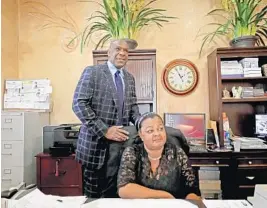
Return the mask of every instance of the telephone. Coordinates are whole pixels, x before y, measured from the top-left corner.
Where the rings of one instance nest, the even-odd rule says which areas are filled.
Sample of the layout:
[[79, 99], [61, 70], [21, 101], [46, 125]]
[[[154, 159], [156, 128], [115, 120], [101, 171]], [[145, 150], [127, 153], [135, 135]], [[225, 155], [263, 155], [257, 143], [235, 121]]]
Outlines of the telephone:
[[2, 191], [1, 194], [1, 198], [12, 199], [18, 199], [25, 195], [27, 193], [31, 191], [31, 189], [35, 188], [36, 186], [36, 184], [30, 184], [26, 186], [25, 182], [21, 182], [18, 186], [11, 187], [10, 189]]

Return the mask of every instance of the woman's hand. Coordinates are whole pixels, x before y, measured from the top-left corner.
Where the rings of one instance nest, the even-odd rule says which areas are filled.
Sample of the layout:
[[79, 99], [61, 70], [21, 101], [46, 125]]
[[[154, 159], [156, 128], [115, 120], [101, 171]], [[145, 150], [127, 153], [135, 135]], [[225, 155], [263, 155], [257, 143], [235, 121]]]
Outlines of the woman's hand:
[[162, 193], [159, 195], [163, 196], [159, 198], [171, 199], [175, 199], [175, 197], [171, 194], [165, 191], [159, 191]]
[[192, 200], [201, 200], [201, 197], [196, 195], [197, 194], [191, 193], [187, 195], [185, 199]]

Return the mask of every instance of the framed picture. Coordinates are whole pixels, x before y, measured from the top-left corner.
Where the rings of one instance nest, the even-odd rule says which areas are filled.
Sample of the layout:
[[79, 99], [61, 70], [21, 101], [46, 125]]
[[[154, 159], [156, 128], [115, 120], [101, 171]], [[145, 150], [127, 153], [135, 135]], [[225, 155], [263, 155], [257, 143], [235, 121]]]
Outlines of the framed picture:
[[164, 116], [164, 124], [167, 126], [175, 128], [180, 129], [182, 133], [183, 133], [187, 140], [192, 141], [198, 141], [201, 143], [205, 143], [206, 137], [206, 117], [204, 113], [165, 113]]

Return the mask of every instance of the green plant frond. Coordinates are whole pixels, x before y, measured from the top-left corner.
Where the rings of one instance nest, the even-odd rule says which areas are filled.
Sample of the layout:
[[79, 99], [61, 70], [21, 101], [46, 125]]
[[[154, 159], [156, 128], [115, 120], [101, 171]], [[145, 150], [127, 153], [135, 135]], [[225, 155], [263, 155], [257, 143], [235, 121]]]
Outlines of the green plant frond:
[[[98, 2], [94, 1], [84, 1], [87, 2], [92, 2], [96, 3], [101, 6], [101, 11], [97, 11], [92, 14], [91, 17], [87, 18], [88, 24], [83, 30], [79, 37], [81, 41], [81, 52], [84, 47], [88, 45], [93, 33], [99, 32], [102, 34], [100, 40], [96, 43], [96, 48], [102, 47], [109, 39], [114, 38], [131, 38], [135, 37], [138, 32], [144, 27], [154, 24], [161, 28], [164, 26], [162, 25], [177, 17], [172, 17], [164, 15], [165, 9], [155, 8], [150, 8], [151, 4], [158, 0], [151, 0], [145, 3], [141, 3], [141, 6], [137, 4], [137, 1], [127, 0], [114, 0], [111, 2], [107, 0], [99, 0]], [[134, 7], [131, 6], [136, 3]]]
[[[202, 43], [200, 48], [199, 57], [201, 56], [203, 49], [206, 43], [207, 45], [207, 42], [209, 45], [211, 41], [213, 41], [213, 39], [211, 40], [210, 41], [209, 40], [210, 36], [212, 36], [214, 32], [212, 33], [210, 33], [207, 35], [202, 39]], [[215, 34], [224, 36], [225, 34], [219, 31]], [[210, 42], [208, 43], [208, 42], [209, 41]]]
[[105, 43], [110, 37], [110, 36], [111, 35], [107, 34], [101, 38], [98, 42], [95, 48], [96, 51], [99, 47], [101, 45], [102, 48]]
[[257, 14], [255, 20], [256, 20], [256, 24], [258, 24], [258, 21], [259, 23], [262, 19], [262, 17], [263, 19], [265, 15], [266, 17], [267, 11], [267, 6], [265, 6], [261, 11], [261, 12]]

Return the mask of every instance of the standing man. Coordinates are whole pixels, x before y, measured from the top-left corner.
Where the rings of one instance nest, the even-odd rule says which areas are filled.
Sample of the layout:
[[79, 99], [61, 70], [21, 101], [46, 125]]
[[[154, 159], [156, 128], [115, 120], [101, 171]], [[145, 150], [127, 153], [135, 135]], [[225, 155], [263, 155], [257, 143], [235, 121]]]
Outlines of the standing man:
[[83, 180], [84, 194], [88, 197], [92, 198], [107, 197], [114, 197], [109, 195], [105, 194], [107, 187], [107, 183], [105, 179], [108, 149], [111, 142], [122, 142], [127, 139], [128, 132], [122, 129], [122, 126], [128, 126], [130, 121], [134, 124], [140, 114], [136, 97], [134, 76], [127, 72], [124, 68], [128, 60], [128, 44], [122, 40], [115, 40], [110, 45], [108, 52], [108, 62], [102, 65], [90, 66], [85, 68], [81, 76], [75, 91], [73, 101], [73, 111], [82, 123], [77, 144], [76, 155], [76, 159], [82, 164], [83, 170]]

